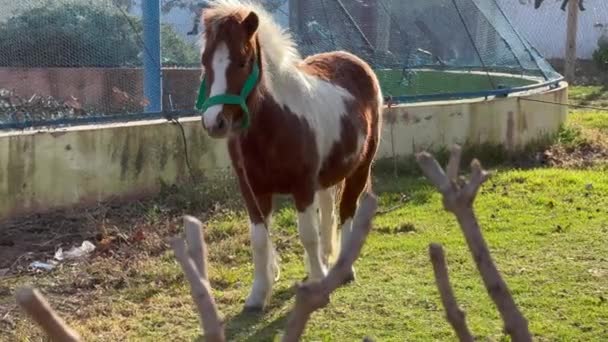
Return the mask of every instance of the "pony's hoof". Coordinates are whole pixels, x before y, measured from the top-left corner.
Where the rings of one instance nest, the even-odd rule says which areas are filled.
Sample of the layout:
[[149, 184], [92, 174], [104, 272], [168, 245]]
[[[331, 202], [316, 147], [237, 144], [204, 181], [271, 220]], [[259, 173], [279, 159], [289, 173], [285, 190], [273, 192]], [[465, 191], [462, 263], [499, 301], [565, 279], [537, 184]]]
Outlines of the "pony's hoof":
[[354, 270], [350, 271], [352, 272], [347, 273], [349, 274], [344, 278], [344, 283], [342, 284], [347, 285], [353, 283], [356, 281], [356, 276]]

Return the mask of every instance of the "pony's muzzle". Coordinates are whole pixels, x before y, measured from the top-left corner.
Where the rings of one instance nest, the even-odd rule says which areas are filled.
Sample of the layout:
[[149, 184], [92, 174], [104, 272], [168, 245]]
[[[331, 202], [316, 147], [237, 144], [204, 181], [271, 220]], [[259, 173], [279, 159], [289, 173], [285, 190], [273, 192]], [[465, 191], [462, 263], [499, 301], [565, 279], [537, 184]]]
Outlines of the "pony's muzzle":
[[[213, 119], [208, 119], [208, 117], [203, 116], [202, 124], [205, 130], [206, 130], [210, 137], [215, 138], [222, 138], [226, 137], [229, 131], [230, 127], [230, 122], [226, 118], [222, 109], [214, 117]], [[209, 114], [214, 114], [213, 112]], [[206, 116], [208, 113], [205, 113]]]

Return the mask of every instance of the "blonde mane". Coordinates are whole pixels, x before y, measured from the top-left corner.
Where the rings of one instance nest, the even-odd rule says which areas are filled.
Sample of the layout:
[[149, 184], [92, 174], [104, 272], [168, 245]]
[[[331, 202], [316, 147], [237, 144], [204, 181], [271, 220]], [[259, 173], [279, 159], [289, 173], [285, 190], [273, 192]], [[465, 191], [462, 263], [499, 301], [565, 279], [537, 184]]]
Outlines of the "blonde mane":
[[[266, 86], [271, 93], [278, 87], [275, 81], [279, 83], [286, 78], [291, 78], [299, 73], [297, 66], [302, 60], [295, 43], [290, 33], [276, 22], [270, 13], [263, 8], [260, 4], [247, 0], [213, 0], [209, 2], [209, 7], [204, 11], [203, 20], [204, 25], [212, 28], [228, 17], [240, 14], [246, 15], [252, 11], [256, 13], [259, 18], [259, 25], [257, 34], [262, 54], [262, 61], [264, 64]], [[204, 40], [208, 38], [207, 34], [213, 34], [213, 28], [211, 32], [205, 32], [201, 40], [201, 44], [204, 49]]]

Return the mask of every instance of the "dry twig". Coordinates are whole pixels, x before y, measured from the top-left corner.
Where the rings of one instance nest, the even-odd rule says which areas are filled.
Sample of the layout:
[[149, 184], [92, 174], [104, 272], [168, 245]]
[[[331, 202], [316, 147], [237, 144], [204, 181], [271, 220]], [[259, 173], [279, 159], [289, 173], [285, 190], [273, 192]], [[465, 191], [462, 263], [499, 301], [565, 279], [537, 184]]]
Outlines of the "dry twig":
[[203, 236], [202, 223], [197, 219], [191, 216], [184, 216], [184, 227], [186, 239], [188, 243], [188, 253], [191, 259], [194, 260], [196, 267], [202, 278], [208, 280], [207, 261], [207, 250], [205, 241]]
[[461, 186], [456, 181], [459, 167], [461, 151], [460, 146], [453, 146], [446, 175], [436, 160], [429, 154], [425, 152], [417, 154], [417, 161], [423, 172], [429, 180], [442, 194], [444, 208], [455, 215], [463, 232], [469, 248], [488, 293], [496, 305], [504, 323], [506, 333], [510, 335], [513, 341], [531, 341], [531, 336], [528, 327], [528, 322], [519, 310], [511, 295], [509, 290], [500, 273], [494, 263], [486, 243], [483, 237], [472, 206], [477, 193], [480, 187], [488, 178], [489, 174], [483, 170], [479, 161], [475, 159], [471, 164], [472, 172], [470, 181]]
[[36, 289], [25, 287], [17, 290], [16, 295], [16, 301], [27, 313], [32, 318], [40, 325], [50, 338], [51, 340], [61, 342], [77, 342], [82, 340], [77, 333], [67, 326], [63, 320], [55, 313], [46, 300]]
[[214, 342], [221, 342], [225, 341], [225, 336], [224, 325], [221, 319], [213, 297], [210, 285], [206, 277], [204, 279], [199, 271], [202, 270], [206, 273], [206, 257], [204, 253], [206, 249], [202, 231], [202, 223], [194, 217], [189, 216], [185, 216], [184, 220], [188, 246], [183, 238], [175, 238], [171, 240], [171, 245], [174, 251], [176, 257], [190, 285], [191, 289], [192, 298], [196, 305], [203, 330], [207, 341]]
[[351, 267], [358, 257], [362, 247], [371, 229], [371, 221], [377, 209], [377, 199], [373, 194], [367, 193], [362, 198], [353, 222], [353, 228], [349, 243], [349, 247], [341, 250], [337, 261], [326, 277], [319, 281], [300, 284], [297, 289], [295, 307], [290, 316], [285, 333], [282, 340], [285, 342], [291, 342], [298, 341], [303, 333], [307, 323], [312, 313], [316, 310], [326, 306], [329, 302], [331, 293], [344, 284], [351, 274]]
[[435, 279], [446, 314], [446, 318], [453, 328], [461, 342], [473, 342], [474, 339], [467, 325], [464, 311], [460, 309], [454, 295], [450, 282], [444, 255], [443, 248], [438, 244], [431, 244], [429, 247], [429, 252], [434, 271]]

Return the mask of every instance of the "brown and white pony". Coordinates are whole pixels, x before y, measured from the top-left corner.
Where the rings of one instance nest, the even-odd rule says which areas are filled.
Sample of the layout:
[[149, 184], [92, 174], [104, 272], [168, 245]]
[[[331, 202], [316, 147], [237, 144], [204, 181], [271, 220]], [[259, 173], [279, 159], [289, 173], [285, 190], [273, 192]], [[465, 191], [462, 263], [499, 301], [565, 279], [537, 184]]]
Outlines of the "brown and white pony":
[[247, 115], [242, 106], [231, 104], [212, 105], [203, 112], [203, 125], [210, 136], [217, 139], [226, 138], [232, 163], [236, 171], [251, 223], [251, 240], [254, 268], [254, 283], [245, 304], [245, 310], [262, 310], [266, 304], [279, 271], [275, 253], [269, 235], [269, 225], [274, 194], [287, 194], [293, 197], [297, 211], [299, 236], [306, 252], [309, 279], [316, 280], [327, 274], [330, 260], [337, 252], [334, 206], [336, 189], [341, 188], [339, 211], [342, 247], [348, 239], [359, 198], [366, 187], [371, 185], [370, 170], [379, 144], [383, 101], [378, 80], [370, 66], [356, 56], [342, 51], [318, 54], [302, 60], [290, 35], [282, 29], [264, 9], [252, 3], [234, 0], [213, 0], [203, 14], [204, 28], [202, 62], [206, 83], [206, 98], [224, 94], [239, 94], [257, 62], [260, 74], [255, 86], [245, 101], [249, 110], [250, 125], [245, 130], [241, 125]]

